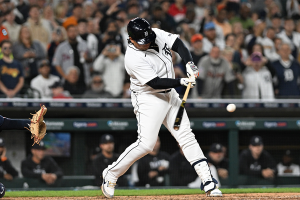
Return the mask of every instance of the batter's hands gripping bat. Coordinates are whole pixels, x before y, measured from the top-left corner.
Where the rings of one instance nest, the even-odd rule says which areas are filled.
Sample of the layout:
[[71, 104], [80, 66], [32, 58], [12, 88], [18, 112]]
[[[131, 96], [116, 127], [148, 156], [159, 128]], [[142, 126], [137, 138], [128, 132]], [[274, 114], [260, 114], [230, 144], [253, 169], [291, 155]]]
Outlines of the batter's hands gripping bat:
[[176, 116], [175, 122], [173, 127], [175, 131], [179, 130], [183, 114], [185, 106], [186, 101], [190, 90], [191, 86], [192, 83], [190, 81], [186, 89], [184, 96], [182, 100], [182, 102], [179, 108], [178, 112]]

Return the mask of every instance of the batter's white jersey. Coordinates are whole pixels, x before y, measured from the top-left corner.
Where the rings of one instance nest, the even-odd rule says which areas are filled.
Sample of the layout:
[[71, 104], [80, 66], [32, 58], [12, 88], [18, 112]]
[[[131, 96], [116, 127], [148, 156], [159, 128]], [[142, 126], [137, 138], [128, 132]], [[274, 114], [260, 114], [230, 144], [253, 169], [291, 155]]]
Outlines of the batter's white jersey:
[[152, 29], [156, 35], [155, 44], [157, 44], [158, 51], [151, 48], [145, 51], [138, 50], [133, 44], [129, 44], [126, 51], [125, 56], [125, 68], [127, 72], [130, 76], [131, 84], [131, 90], [138, 93], [150, 93], [164, 91], [164, 89], [156, 90], [146, 84], [148, 82], [153, 79], [157, 77], [162, 78], [175, 78], [175, 73], [173, 67], [171, 49], [176, 39], [179, 35], [169, 33], [159, 29], [155, 28]]

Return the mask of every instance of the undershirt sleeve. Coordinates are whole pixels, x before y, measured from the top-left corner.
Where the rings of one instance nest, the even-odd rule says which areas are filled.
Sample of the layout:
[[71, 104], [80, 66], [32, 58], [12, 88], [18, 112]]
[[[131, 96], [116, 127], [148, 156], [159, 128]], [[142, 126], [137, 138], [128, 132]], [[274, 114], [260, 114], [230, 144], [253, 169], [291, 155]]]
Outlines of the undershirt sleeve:
[[178, 53], [182, 59], [183, 59], [184, 63], [188, 63], [189, 61], [193, 61], [192, 55], [191, 54], [187, 47], [185, 46], [181, 39], [177, 38], [174, 43], [172, 47], [172, 50]]
[[146, 83], [148, 85], [154, 89], [164, 89], [175, 88], [181, 86], [180, 81], [180, 79], [161, 78], [157, 77], [153, 79]]

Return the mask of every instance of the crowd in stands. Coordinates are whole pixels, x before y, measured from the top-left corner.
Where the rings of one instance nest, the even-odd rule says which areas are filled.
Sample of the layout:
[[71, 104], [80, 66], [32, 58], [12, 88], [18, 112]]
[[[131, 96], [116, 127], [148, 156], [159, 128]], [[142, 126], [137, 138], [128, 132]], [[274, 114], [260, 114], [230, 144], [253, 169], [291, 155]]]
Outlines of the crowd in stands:
[[[130, 0], [126, 1], [110, 0], [0, 0], [0, 40], [1, 44], [0, 63], [0, 93], [1, 97], [60, 98], [130, 98], [130, 79], [125, 71], [124, 64], [124, 55], [126, 51], [128, 35], [126, 28], [129, 21], [137, 16], [147, 19], [153, 28], [159, 28], [178, 35], [190, 50], [195, 64], [199, 67], [200, 75], [193, 93], [193, 98], [248, 98], [255, 99], [298, 98], [300, 94], [298, 80], [300, 72], [299, 66], [300, 34], [300, 5], [298, 0], [176, 0], [172, 1], [160, 0]], [[172, 52], [176, 78], [185, 77], [185, 66], [178, 54]], [[176, 88], [181, 95], [185, 88]]]

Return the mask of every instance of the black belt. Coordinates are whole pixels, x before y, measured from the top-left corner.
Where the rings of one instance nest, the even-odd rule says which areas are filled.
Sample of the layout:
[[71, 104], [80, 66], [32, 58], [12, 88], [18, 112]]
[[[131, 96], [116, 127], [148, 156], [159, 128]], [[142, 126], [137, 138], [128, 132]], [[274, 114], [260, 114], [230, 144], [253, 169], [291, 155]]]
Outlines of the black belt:
[[168, 90], [167, 90], [159, 92], [157, 93], [168, 93], [172, 90], [170, 89]]

